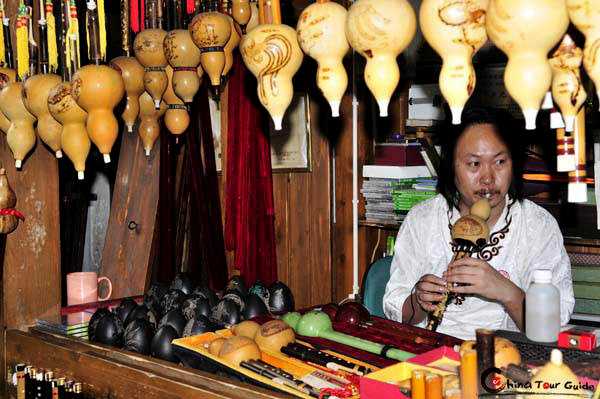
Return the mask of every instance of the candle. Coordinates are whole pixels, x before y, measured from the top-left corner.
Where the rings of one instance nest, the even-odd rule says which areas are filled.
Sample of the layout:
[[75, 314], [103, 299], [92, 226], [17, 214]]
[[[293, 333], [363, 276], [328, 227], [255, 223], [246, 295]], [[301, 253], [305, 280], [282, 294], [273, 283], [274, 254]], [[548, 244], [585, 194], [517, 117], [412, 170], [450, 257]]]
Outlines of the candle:
[[474, 350], [465, 350], [461, 356], [460, 369], [460, 379], [462, 394], [462, 399], [478, 399], [478, 386], [477, 363], [477, 352]]
[[422, 370], [413, 370], [411, 380], [411, 399], [425, 399], [425, 372]]
[[442, 399], [442, 378], [439, 374], [427, 373], [425, 381], [426, 389], [426, 399]]

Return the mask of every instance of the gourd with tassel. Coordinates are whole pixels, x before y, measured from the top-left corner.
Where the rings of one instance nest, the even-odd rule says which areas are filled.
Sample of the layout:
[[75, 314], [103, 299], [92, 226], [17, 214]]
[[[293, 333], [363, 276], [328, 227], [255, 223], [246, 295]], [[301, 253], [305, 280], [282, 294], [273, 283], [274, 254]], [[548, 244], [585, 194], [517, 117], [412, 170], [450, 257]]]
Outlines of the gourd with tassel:
[[317, 79], [317, 84], [331, 107], [332, 116], [338, 117], [341, 100], [347, 88], [348, 78], [342, 62], [349, 49], [349, 45], [345, 33], [345, 23], [347, 16], [347, 10], [337, 3], [326, 0], [318, 0], [303, 10], [299, 18], [297, 29], [299, 43], [303, 51], [318, 62]]
[[[281, 130], [284, 113], [292, 101], [293, 91], [292, 78], [299, 68], [303, 58], [303, 54], [298, 43], [296, 31], [292, 28], [281, 23], [281, 14], [278, 0], [272, 0], [270, 4], [271, 9], [265, 9], [267, 2], [260, 2], [261, 24], [244, 36], [240, 44], [240, 50], [245, 64], [258, 80], [258, 96], [261, 103], [268, 111], [273, 121], [275, 130]], [[265, 23], [264, 17], [268, 16], [271, 23]]]
[[387, 117], [390, 99], [399, 82], [400, 72], [395, 58], [409, 45], [416, 32], [416, 17], [411, 5], [407, 0], [357, 0], [349, 9], [346, 25], [346, 35], [351, 46], [367, 60], [364, 75], [367, 86], [377, 101], [381, 117]]
[[133, 132], [133, 128], [139, 113], [139, 97], [145, 91], [143, 78], [144, 72], [144, 68], [135, 57], [120, 56], [114, 59], [110, 63], [111, 67], [120, 72], [123, 80], [126, 97], [126, 103], [125, 108], [121, 116], [124, 121], [127, 128], [128, 132]]
[[173, 90], [173, 86], [171, 83], [173, 76], [173, 70], [170, 66], [166, 66], [166, 73], [168, 77], [169, 84], [163, 96], [163, 100], [167, 105], [167, 110], [164, 117], [165, 127], [173, 134], [178, 135], [184, 133], [188, 128], [190, 121], [189, 114], [186, 106], [181, 99], [177, 96]]
[[181, 29], [177, 29], [167, 33], [163, 44], [165, 55], [169, 64], [173, 69], [173, 76], [171, 80], [172, 88], [176, 95], [186, 103], [191, 103], [195, 95], [199, 89], [201, 80], [197, 73], [200, 62], [200, 51], [192, 40], [188, 30]]
[[17, 200], [16, 196], [9, 183], [5, 168], [0, 168], [0, 234], [9, 234], [17, 228], [20, 219], [24, 221], [24, 217], [21, 213], [14, 209], [16, 205]]
[[159, 119], [164, 115], [167, 110], [167, 106], [165, 102], [161, 100], [160, 109], [157, 110], [150, 95], [145, 91], [139, 98], [139, 105], [140, 111], [139, 115], [140, 123], [138, 129], [138, 134], [143, 144], [146, 157], [150, 155], [156, 141], [160, 135], [160, 126]]

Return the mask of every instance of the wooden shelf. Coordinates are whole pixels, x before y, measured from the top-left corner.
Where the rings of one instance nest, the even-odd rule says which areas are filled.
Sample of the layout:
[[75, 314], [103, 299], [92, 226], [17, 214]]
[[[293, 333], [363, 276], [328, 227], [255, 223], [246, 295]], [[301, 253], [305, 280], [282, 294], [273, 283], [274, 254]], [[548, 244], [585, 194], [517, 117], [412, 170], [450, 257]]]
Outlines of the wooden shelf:
[[378, 222], [368, 221], [364, 219], [360, 219], [362, 220], [359, 220], [359, 226], [375, 228], [383, 229], [388, 230], [398, 230], [401, 224], [402, 223], [394, 223], [390, 222], [388, 223]]

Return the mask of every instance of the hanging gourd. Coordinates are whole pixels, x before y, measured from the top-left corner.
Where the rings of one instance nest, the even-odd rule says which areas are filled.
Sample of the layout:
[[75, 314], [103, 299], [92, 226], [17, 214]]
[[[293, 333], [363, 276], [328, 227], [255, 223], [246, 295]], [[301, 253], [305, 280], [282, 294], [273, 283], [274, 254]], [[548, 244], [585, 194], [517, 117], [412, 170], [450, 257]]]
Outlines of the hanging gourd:
[[9, 184], [5, 169], [1, 167], [0, 172], [0, 234], [9, 234], [17, 228], [20, 219], [24, 221], [24, 215], [15, 209], [17, 200], [14, 192]]
[[[12, 69], [6, 68], [0, 68], [0, 90], [5, 84], [16, 81], [16, 71]], [[10, 122], [2, 112], [0, 112], [0, 129], [5, 135], [10, 126]]]
[[163, 50], [163, 45], [167, 32], [161, 29], [157, 29], [154, 24], [153, 27], [145, 30], [137, 34], [134, 40], [134, 50], [135, 56], [141, 64], [145, 67], [144, 78], [144, 82], [145, 90], [152, 96], [157, 110], [160, 106], [161, 98], [167, 86], [168, 82], [165, 72], [165, 68], [168, 63]]
[[135, 57], [122, 56], [114, 59], [110, 62], [110, 66], [121, 74], [123, 80], [126, 97], [126, 103], [125, 108], [121, 116], [127, 127], [128, 132], [133, 132], [133, 128], [139, 112], [139, 96], [145, 91], [143, 78], [144, 72], [144, 68]]
[[567, 33], [564, 37], [560, 45], [549, 60], [551, 66], [553, 71], [552, 88], [552, 95], [562, 114], [565, 124], [565, 130], [557, 130], [557, 171], [563, 172], [567, 171], [571, 171], [575, 169], [575, 158], [573, 153], [569, 151], [569, 147], [573, 148], [573, 136], [571, 133], [574, 128], [574, 124], [576, 116], [587, 97], [587, 94], [582, 83], [579, 70], [583, 56], [583, 51], [578, 47]]
[[569, 23], [565, 0], [490, 0], [486, 21], [488, 35], [492, 42], [508, 56], [508, 61], [504, 75], [504, 84], [510, 96], [515, 100], [522, 110], [526, 124], [526, 129], [533, 130], [536, 126], [536, 117], [542, 101], [551, 84], [552, 71], [547, 59], [547, 54], [559, 41], [565, 33]]
[[240, 44], [240, 50], [245, 64], [258, 80], [258, 96], [261, 103], [268, 111], [274, 123], [275, 130], [281, 130], [284, 113], [290, 104], [293, 96], [292, 78], [299, 68], [303, 58], [303, 54], [298, 43], [296, 31], [292, 28], [281, 23], [281, 17], [279, 0], [270, 1], [270, 10], [267, 3], [261, 0], [259, 13], [261, 24], [245, 35]]
[[475, 89], [476, 77], [472, 62], [472, 58], [487, 40], [485, 22], [488, 0], [469, 0], [450, 2], [443, 0], [424, 0], [419, 11], [419, 20], [421, 29], [425, 38], [429, 44], [443, 59], [443, 65], [439, 77], [439, 87], [451, 110], [453, 124], [460, 124], [462, 111], [467, 101]]
[[160, 134], [160, 129], [159, 118], [163, 116], [167, 110], [167, 106], [165, 102], [161, 100], [160, 109], [157, 110], [150, 95], [145, 91], [139, 98], [139, 107], [140, 111], [139, 113], [140, 123], [138, 129], [138, 134], [143, 144], [146, 156], [149, 156]]
[[99, 49], [98, 24], [97, 11], [94, 0], [89, 0], [87, 4], [88, 8], [88, 23], [90, 38], [91, 60], [96, 63], [81, 67], [72, 77], [72, 96], [79, 106], [87, 112], [86, 126], [89, 137], [103, 155], [104, 163], [110, 163], [110, 153], [119, 133], [118, 122], [113, 113], [113, 109], [118, 105], [124, 94], [124, 84], [120, 73], [108, 66], [100, 64], [101, 57]]
[[405, 0], [357, 0], [349, 9], [346, 25], [346, 35], [351, 46], [367, 60], [364, 74], [365, 82], [379, 105], [380, 116], [386, 117], [391, 96], [396, 88], [400, 78], [400, 71], [396, 62], [396, 58], [410, 43], [416, 32], [416, 16], [410, 4]]
[[231, 0], [232, 10], [232, 16], [236, 23], [240, 25], [241, 30], [242, 34], [246, 34], [246, 27], [250, 20], [252, 15], [252, 11], [249, 0]]
[[230, 16], [226, 16], [230, 24], [231, 28], [231, 33], [230, 38], [224, 48], [225, 58], [225, 63], [224, 68], [222, 74], [222, 84], [226, 79], [226, 77], [231, 69], [233, 65], [233, 52], [240, 42], [242, 33], [241, 35], [240, 27], [234, 19]]
[[251, 15], [250, 19], [245, 28], [244, 35], [259, 25], [259, 12], [257, 2], [256, 0], [251, 0], [250, 5], [251, 11]]
[[298, 40], [303, 51], [318, 62], [317, 79], [317, 84], [331, 107], [332, 116], [338, 117], [341, 100], [347, 88], [348, 77], [342, 62], [349, 49], [349, 45], [345, 33], [345, 24], [347, 16], [347, 11], [343, 6], [328, 0], [317, 0], [317, 2], [310, 5], [301, 12], [297, 27]]
[[0, 110], [6, 117], [10, 121], [10, 125], [7, 131], [7, 142], [15, 160], [15, 168], [20, 169], [23, 161], [27, 155], [34, 147], [36, 143], [36, 137], [33, 124], [36, 120], [35, 116], [30, 113], [24, 105], [22, 93], [22, 82], [6, 83], [0, 91]]
[[231, 27], [225, 15], [213, 9], [213, 11], [204, 12], [195, 16], [189, 25], [189, 31], [195, 44], [200, 50], [201, 53], [200, 62], [204, 71], [208, 74], [211, 82], [211, 89], [215, 97], [219, 99], [220, 93], [221, 75], [225, 65], [225, 58], [224, 47], [227, 43], [231, 35]]
[[50, 112], [55, 119], [63, 125], [63, 130], [61, 138], [61, 143], [63, 151], [72, 162], [78, 174], [78, 180], [84, 180], [85, 163], [91, 146], [90, 138], [88, 136], [85, 123], [87, 118], [87, 113], [76, 103], [71, 94], [71, 82], [63, 82], [54, 87], [50, 92], [48, 96], [48, 107]]
[[173, 69], [172, 88], [176, 95], [186, 103], [191, 103], [200, 86], [200, 78], [197, 73], [200, 60], [200, 52], [192, 40], [188, 30], [180, 29], [169, 31], [163, 43], [165, 55], [169, 64]]
[[597, 56], [600, 37], [600, 2], [592, 0], [567, 0], [566, 2], [569, 15], [571, 22], [585, 35], [585, 43], [583, 53], [583, 65], [588, 75], [594, 83], [597, 94], [600, 99], [600, 61]]
[[165, 125], [172, 134], [178, 135], [184, 133], [188, 127], [190, 121], [189, 114], [187, 110], [187, 107], [181, 99], [174, 93], [171, 82], [173, 77], [173, 70], [169, 65], [165, 68], [169, 83], [163, 96], [163, 100], [167, 105], [167, 110], [164, 119]]

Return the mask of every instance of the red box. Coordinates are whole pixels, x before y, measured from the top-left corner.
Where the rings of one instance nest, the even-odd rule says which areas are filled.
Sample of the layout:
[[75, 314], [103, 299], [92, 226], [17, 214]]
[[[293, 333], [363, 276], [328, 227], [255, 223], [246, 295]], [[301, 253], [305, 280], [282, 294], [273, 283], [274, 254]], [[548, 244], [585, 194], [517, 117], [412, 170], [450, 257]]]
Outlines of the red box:
[[425, 162], [420, 152], [422, 148], [420, 144], [416, 143], [378, 143], [375, 145], [374, 164], [377, 165], [405, 166], [414, 166], [425, 165]]
[[559, 333], [558, 340], [558, 346], [562, 348], [570, 348], [582, 350], [589, 351], [593, 350], [596, 346], [596, 335], [588, 332], [576, 330], [567, 330]]

